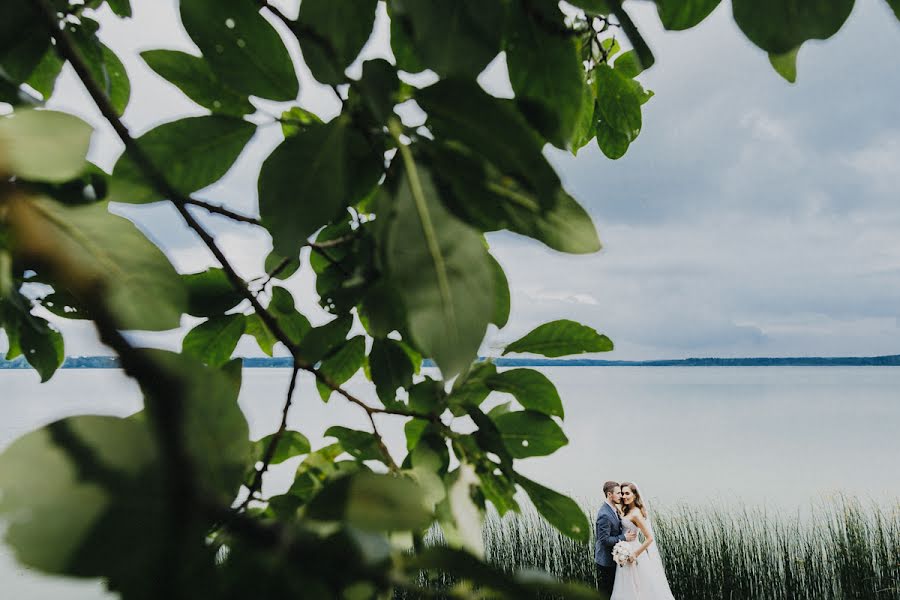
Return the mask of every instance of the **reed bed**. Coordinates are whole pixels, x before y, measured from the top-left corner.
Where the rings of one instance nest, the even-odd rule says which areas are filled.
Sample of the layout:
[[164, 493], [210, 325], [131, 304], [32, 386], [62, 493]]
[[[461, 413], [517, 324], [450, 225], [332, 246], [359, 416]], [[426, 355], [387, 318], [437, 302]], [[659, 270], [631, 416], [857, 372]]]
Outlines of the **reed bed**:
[[[816, 506], [802, 516], [754, 509], [717, 507], [669, 507], [652, 513], [651, 518], [673, 595], [680, 600], [770, 600], [774, 599], [809, 600], [900, 600], [900, 504], [889, 506], [857, 503], [842, 497]], [[509, 572], [540, 569], [560, 579], [596, 585], [592, 544], [577, 543], [559, 534], [533, 511], [523, 509], [522, 514], [488, 515], [482, 532], [489, 561]], [[454, 583], [444, 575], [429, 580], [429, 586], [436, 591]], [[433, 531], [426, 543], [442, 544], [440, 531]]]

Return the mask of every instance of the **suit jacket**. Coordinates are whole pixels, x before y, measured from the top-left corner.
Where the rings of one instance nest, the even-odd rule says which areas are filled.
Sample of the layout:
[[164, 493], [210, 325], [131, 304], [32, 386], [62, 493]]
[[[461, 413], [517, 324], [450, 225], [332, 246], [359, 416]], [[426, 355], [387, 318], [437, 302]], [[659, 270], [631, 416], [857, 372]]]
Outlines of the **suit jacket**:
[[620, 517], [608, 503], [604, 502], [598, 512], [595, 525], [596, 540], [595, 545], [595, 563], [604, 567], [615, 567], [616, 565], [612, 557], [612, 549], [619, 541], [626, 541]]

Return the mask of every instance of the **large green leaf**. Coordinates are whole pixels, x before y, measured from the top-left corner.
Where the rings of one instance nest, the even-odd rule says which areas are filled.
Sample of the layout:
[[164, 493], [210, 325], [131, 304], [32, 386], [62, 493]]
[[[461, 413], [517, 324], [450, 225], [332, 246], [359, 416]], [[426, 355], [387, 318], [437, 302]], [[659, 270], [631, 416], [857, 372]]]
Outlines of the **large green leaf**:
[[314, 519], [329, 521], [343, 521], [360, 529], [379, 531], [406, 530], [420, 530], [430, 525], [431, 517], [421, 489], [408, 478], [364, 472], [340, 478], [330, 484], [311, 501], [307, 509], [307, 516]]
[[568, 147], [580, 115], [582, 94], [585, 85], [583, 68], [580, 59], [575, 38], [560, 34], [565, 28], [561, 12], [555, 8], [546, 15], [535, 10], [530, 11], [516, 2], [509, 16], [506, 44], [507, 62], [510, 81], [516, 96], [516, 102], [522, 112], [540, 133], [554, 145], [561, 148]]
[[532, 369], [519, 368], [505, 371], [489, 376], [486, 380], [486, 385], [493, 391], [504, 392], [512, 394], [524, 408], [536, 411], [553, 416], [564, 417], [564, 412], [561, 400], [553, 383], [544, 374]]
[[409, 33], [402, 41], [409, 43], [409, 52], [415, 55], [415, 61], [444, 77], [456, 75], [474, 79], [500, 51], [503, 28], [504, 12], [502, 3], [494, 0], [405, 0], [401, 3], [392, 3], [391, 20], [403, 21], [402, 30]]
[[[138, 138], [138, 144], [154, 165], [174, 188], [184, 194], [189, 194], [219, 180], [231, 167], [257, 128], [251, 123], [226, 116], [212, 115], [185, 118], [158, 126]], [[127, 152], [116, 162], [107, 198], [112, 201], [131, 203], [147, 203], [166, 199], [153, 186]]]
[[655, 0], [661, 21], [667, 30], [684, 30], [695, 26], [705, 19], [718, 5], [721, 0]]
[[[335, 352], [323, 360], [318, 370], [333, 383], [337, 385], [341, 385], [350, 379], [363, 365], [365, 359], [366, 345], [364, 336], [355, 336], [347, 341]], [[332, 393], [332, 388], [317, 380], [317, 387], [323, 401], [327, 401]]]
[[375, 10], [379, 0], [305, 0], [300, 7], [297, 23], [293, 28], [298, 38], [305, 62], [316, 79], [325, 84], [339, 84], [345, 81], [344, 71], [355, 59], [371, 35], [375, 20]]
[[508, 412], [492, 417], [507, 449], [513, 458], [525, 458], [535, 456], [547, 456], [568, 443], [568, 439], [560, 427], [551, 417], [536, 411], [526, 410], [520, 411]]
[[400, 296], [406, 311], [408, 331], [415, 346], [425, 355], [433, 358], [447, 379], [466, 368], [476, 355], [494, 310], [494, 276], [490, 259], [479, 233], [449, 213], [439, 201], [430, 172], [420, 164], [411, 162], [410, 168], [398, 173], [399, 181], [394, 183], [393, 198], [381, 197], [380, 202], [386, 205], [378, 214], [387, 220], [380, 230], [379, 247], [384, 259], [389, 278]]
[[455, 215], [483, 231], [506, 229], [538, 240], [558, 251], [574, 253], [590, 253], [598, 251], [601, 246], [593, 221], [577, 201], [560, 187], [543, 201], [530, 190], [510, 178], [501, 175], [470, 152], [447, 145], [427, 144], [427, 149], [441, 193], [441, 199]]
[[219, 80], [205, 59], [176, 50], [151, 50], [140, 53], [143, 60], [159, 75], [183, 91], [191, 100], [215, 113], [231, 114], [239, 116], [254, 112], [255, 108], [248, 100], [246, 96], [236, 92]]
[[0, 73], [5, 73], [16, 84], [26, 81], [50, 46], [50, 37], [38, 8], [29, 0], [5, 0], [0, 21]]
[[187, 291], [188, 303], [186, 312], [191, 315], [199, 317], [212, 317], [221, 315], [233, 308], [244, 299], [241, 293], [234, 288], [223, 269], [219, 268], [210, 268], [202, 272], [180, 275]]
[[310, 235], [339, 216], [345, 207], [362, 199], [373, 188], [381, 173], [381, 160], [347, 117], [340, 117], [326, 124], [311, 126], [284, 141], [264, 162], [259, 180], [259, 209], [264, 223], [272, 235], [275, 250], [284, 255], [294, 256]]
[[579, 505], [570, 498], [517, 474], [516, 481], [525, 491], [540, 514], [552, 525], [563, 534], [577, 541], [586, 542], [590, 539], [591, 528], [588, 519]]
[[641, 100], [629, 78], [605, 64], [597, 67], [594, 72], [595, 82], [597, 93], [597, 104], [599, 112], [604, 122], [615, 131], [626, 136], [631, 143], [638, 135], [642, 126], [641, 105]]
[[246, 329], [246, 317], [242, 314], [234, 314], [211, 318], [197, 326], [189, 332], [183, 340], [182, 351], [185, 355], [191, 356], [212, 367], [219, 367], [228, 362], [238, 342]]
[[541, 206], [550, 207], [555, 204], [560, 185], [559, 178], [542, 153], [543, 144], [511, 102], [492, 97], [472, 81], [458, 80], [443, 80], [416, 92], [416, 100], [428, 114], [428, 125], [439, 139], [459, 141], [493, 164], [502, 174], [517, 179], [534, 193]]
[[827, 39], [836, 33], [847, 19], [854, 5], [854, 0], [733, 0], [733, 12], [735, 21], [748, 38], [759, 47], [772, 54], [783, 54], [793, 50], [809, 39]]
[[539, 354], [549, 357], [557, 357], [566, 355], [595, 352], [604, 352], [613, 350], [613, 343], [607, 336], [599, 334], [592, 328], [570, 320], [563, 319], [550, 322], [539, 326], [518, 340], [508, 345], [502, 354], [515, 353], [530, 353]]
[[406, 388], [412, 385], [412, 379], [415, 367], [408, 353], [399, 342], [391, 339], [375, 339], [369, 357], [369, 366], [372, 379], [375, 385], [378, 396], [384, 402], [391, 402], [395, 400], [397, 389], [401, 387]]
[[186, 304], [186, 294], [182, 281], [163, 253], [153, 244], [128, 220], [109, 213], [105, 202], [85, 206], [69, 207], [44, 198], [17, 201], [9, 209], [9, 220], [16, 237], [16, 251], [49, 267], [55, 278], [87, 304], [102, 303], [113, 315], [120, 329], [165, 330], [177, 327]]
[[77, 117], [66, 113], [46, 110], [26, 110], [16, 111], [0, 119], [0, 151], [3, 155], [3, 170], [24, 179], [57, 183], [75, 178], [87, 168], [86, 156], [93, 131], [89, 125]]
[[243, 95], [252, 95], [278, 101], [293, 101], [299, 93], [299, 85], [292, 60], [281, 38], [273, 27], [260, 13], [257, 3], [244, 0], [181, 0], [180, 5], [181, 18], [185, 28], [204, 56], [213, 72], [230, 88]]

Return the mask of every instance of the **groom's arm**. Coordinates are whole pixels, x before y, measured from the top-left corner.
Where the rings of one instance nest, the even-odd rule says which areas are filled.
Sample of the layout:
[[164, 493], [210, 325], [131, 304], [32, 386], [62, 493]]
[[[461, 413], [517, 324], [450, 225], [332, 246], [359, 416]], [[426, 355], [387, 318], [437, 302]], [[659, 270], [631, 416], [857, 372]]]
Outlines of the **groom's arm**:
[[611, 535], [612, 523], [608, 516], [602, 513], [598, 515], [596, 523], [596, 535], [599, 542], [608, 547], [613, 547], [617, 543], [625, 540], [624, 534], [616, 536]]

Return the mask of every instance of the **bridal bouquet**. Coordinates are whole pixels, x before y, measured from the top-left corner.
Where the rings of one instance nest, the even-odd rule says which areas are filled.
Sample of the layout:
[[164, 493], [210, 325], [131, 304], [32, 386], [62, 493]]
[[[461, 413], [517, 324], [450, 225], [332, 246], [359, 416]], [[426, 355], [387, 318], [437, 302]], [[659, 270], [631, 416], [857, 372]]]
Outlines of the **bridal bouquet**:
[[612, 554], [613, 559], [620, 567], [624, 566], [634, 559], [630, 544], [628, 542], [620, 541], [613, 547]]

